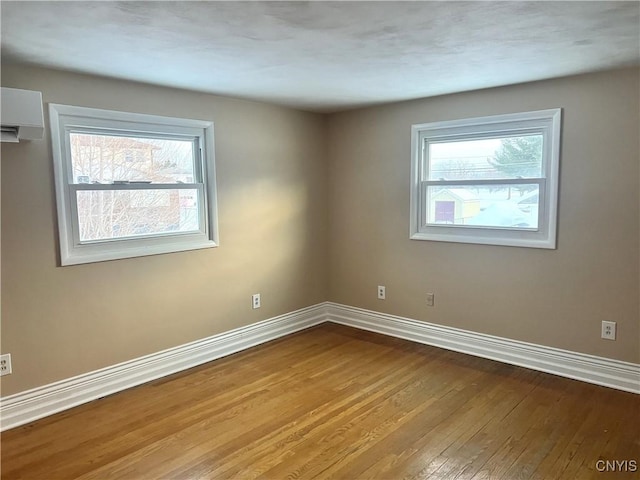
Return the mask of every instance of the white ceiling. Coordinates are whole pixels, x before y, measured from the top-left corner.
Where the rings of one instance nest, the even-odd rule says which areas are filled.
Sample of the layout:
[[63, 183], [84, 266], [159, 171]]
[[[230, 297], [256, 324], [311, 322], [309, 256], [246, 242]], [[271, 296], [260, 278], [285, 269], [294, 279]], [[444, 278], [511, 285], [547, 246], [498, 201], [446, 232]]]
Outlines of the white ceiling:
[[1, 1], [2, 61], [25, 63], [265, 101], [308, 110], [327, 112], [380, 103], [525, 82], [640, 63], [640, 2], [233, 2], [13, 2]]

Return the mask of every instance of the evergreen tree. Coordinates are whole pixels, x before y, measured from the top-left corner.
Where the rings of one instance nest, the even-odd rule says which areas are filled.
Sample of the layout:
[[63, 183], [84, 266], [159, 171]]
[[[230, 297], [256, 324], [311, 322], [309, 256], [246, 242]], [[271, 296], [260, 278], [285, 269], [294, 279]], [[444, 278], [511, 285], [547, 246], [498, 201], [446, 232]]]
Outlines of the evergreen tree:
[[503, 173], [509, 178], [516, 178], [520, 177], [527, 178], [540, 176], [541, 172], [542, 158], [542, 144], [543, 140], [542, 135], [531, 135], [527, 136], [513, 137], [502, 139], [501, 145], [489, 162], [494, 168]]
[[[542, 161], [542, 153], [543, 139], [542, 135], [530, 135], [525, 136], [505, 138], [501, 140], [501, 145], [489, 162], [495, 169], [503, 173], [508, 178], [525, 178], [538, 177], [541, 175]], [[529, 191], [536, 190], [534, 185], [518, 187], [521, 195]], [[511, 198], [511, 186], [509, 190], [508, 198]]]

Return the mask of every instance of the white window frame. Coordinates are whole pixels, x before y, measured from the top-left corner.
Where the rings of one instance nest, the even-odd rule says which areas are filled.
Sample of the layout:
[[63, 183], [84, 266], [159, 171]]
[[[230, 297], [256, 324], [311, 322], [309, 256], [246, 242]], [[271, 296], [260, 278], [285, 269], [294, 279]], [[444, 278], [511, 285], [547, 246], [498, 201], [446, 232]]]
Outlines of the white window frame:
[[[49, 114], [52, 143], [59, 235], [60, 261], [62, 266], [80, 264], [215, 247], [219, 246], [218, 235], [213, 123], [209, 121], [185, 119], [56, 104], [49, 104]], [[131, 184], [96, 184], [74, 183], [70, 147], [70, 133], [82, 133], [138, 137], [142, 136], [193, 141], [197, 147], [195, 166], [195, 178], [192, 184], [171, 183]], [[139, 238], [133, 237], [87, 241], [80, 241], [76, 191], [84, 190], [124, 190], [135, 191], [185, 188], [198, 190], [200, 230], [195, 232], [151, 234]]]
[[[410, 217], [410, 239], [421, 240], [556, 249], [556, 241], [561, 120], [561, 108], [544, 110], [411, 125], [412, 153]], [[540, 178], [483, 180], [429, 180], [429, 143], [458, 140], [473, 140], [541, 133], [543, 137], [542, 173]], [[535, 184], [539, 187], [538, 229], [526, 229], [454, 225], [441, 225], [427, 224], [427, 205], [426, 194], [428, 186]]]

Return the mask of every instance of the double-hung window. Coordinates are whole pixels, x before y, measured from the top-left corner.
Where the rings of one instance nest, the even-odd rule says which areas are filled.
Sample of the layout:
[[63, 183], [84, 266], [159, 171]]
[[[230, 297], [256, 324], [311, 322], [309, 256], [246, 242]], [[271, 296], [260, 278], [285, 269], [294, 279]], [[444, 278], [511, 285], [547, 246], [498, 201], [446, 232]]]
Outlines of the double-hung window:
[[410, 239], [500, 245], [556, 249], [556, 237], [561, 109], [548, 110], [412, 125], [412, 165]]
[[213, 122], [130, 113], [62, 105], [50, 104], [49, 110], [53, 152], [61, 260], [61, 265], [69, 265], [213, 247], [218, 245], [213, 134]]

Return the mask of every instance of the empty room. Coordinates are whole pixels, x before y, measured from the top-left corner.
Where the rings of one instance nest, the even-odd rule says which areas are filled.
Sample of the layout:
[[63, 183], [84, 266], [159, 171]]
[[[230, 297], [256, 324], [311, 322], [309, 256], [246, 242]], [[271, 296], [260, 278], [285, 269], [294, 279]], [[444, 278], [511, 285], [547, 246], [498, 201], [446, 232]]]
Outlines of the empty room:
[[0, 446], [2, 479], [540, 479], [637, 479], [640, 471], [640, 2], [416, 1], [409, 2], [1, 1], [1, 193]]

